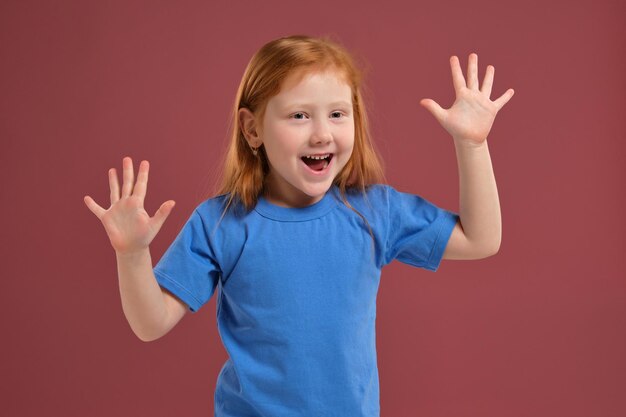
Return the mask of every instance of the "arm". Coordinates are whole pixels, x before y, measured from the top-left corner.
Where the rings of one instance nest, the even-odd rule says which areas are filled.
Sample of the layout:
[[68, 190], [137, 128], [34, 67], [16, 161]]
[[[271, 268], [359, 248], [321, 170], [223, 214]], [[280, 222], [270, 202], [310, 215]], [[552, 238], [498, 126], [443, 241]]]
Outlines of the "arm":
[[84, 202], [103, 224], [117, 256], [119, 285], [124, 313], [134, 333], [143, 341], [155, 340], [168, 332], [182, 317], [185, 311], [184, 305], [160, 288], [153, 273], [149, 245], [169, 215], [175, 203], [171, 201], [163, 203], [152, 218], [148, 214], [143, 207], [147, 187], [149, 166], [148, 161], [142, 161], [134, 187], [134, 171], [131, 157], [124, 157], [123, 162], [123, 186], [121, 191], [115, 168], [109, 169], [109, 177], [111, 205], [108, 210], [98, 205], [90, 196], [85, 196]]
[[497, 113], [510, 99], [514, 93], [513, 89], [509, 89], [494, 102], [490, 99], [495, 69], [491, 64], [487, 67], [482, 86], [479, 90], [478, 77], [477, 53], [469, 55], [467, 84], [461, 70], [458, 58], [453, 55], [450, 60], [453, 82], [456, 94], [456, 100], [450, 109], [443, 109], [432, 99], [424, 99], [419, 103], [429, 110], [454, 139], [458, 163], [460, 187], [460, 221], [453, 230], [443, 255], [443, 259], [478, 259], [493, 255], [499, 250], [501, 238], [501, 216], [497, 189], [487, 143], [487, 138]]
[[158, 339], [167, 333], [177, 324], [187, 311], [186, 305], [159, 286], [154, 275], [149, 248], [132, 254], [117, 254], [117, 258], [119, 285], [123, 311], [134, 333], [143, 341], [150, 341]]
[[488, 148], [487, 141], [477, 146], [468, 145], [464, 142], [455, 139], [455, 143], [459, 173], [460, 195], [460, 222], [454, 227], [442, 259], [479, 259], [494, 255], [499, 249], [501, 238], [501, 215], [497, 188]]

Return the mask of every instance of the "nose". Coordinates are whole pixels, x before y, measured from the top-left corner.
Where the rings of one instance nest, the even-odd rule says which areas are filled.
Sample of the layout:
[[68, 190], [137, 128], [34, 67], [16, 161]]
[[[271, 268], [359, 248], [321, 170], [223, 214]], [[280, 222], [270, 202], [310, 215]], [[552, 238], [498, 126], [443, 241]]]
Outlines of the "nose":
[[314, 129], [311, 135], [311, 144], [325, 144], [330, 143], [333, 139], [332, 133], [330, 128], [328, 122], [324, 120], [317, 120], [314, 125]]

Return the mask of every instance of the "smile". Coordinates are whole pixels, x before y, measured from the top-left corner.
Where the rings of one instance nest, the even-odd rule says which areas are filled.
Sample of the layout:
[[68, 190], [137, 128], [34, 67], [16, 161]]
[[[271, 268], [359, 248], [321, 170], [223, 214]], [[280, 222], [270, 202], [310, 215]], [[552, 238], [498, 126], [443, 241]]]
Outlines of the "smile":
[[323, 154], [321, 155], [304, 156], [300, 158], [303, 164], [307, 171], [316, 175], [323, 175], [329, 171], [329, 168], [333, 161], [333, 154]]

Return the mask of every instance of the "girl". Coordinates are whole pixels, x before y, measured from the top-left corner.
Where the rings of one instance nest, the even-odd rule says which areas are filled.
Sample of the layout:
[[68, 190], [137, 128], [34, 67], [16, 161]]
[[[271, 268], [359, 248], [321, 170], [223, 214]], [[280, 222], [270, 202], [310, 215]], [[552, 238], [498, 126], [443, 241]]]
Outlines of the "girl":
[[111, 205], [106, 211], [86, 195], [85, 205], [101, 220], [116, 252], [123, 310], [133, 331], [143, 341], [152, 341], [166, 334], [188, 311], [196, 312], [217, 292], [218, 330], [229, 357], [218, 376], [214, 402], [216, 416], [379, 416], [379, 389], [375, 335], [376, 298], [382, 266], [395, 260], [436, 272], [442, 259], [478, 259], [497, 253], [501, 234], [499, 201], [486, 141], [497, 111], [512, 97], [512, 89], [495, 101], [490, 100], [494, 69], [489, 65], [482, 87], [478, 89], [476, 54], [470, 54], [467, 85], [455, 55], [450, 60], [457, 99], [448, 111], [428, 99], [420, 101], [454, 138], [460, 175], [460, 215], [438, 207], [416, 195], [399, 192], [384, 183], [381, 164], [371, 142], [361, 88], [361, 75], [347, 51], [330, 39], [292, 36], [270, 41], [257, 52], [246, 69], [236, 96], [232, 141], [226, 157], [221, 189], [212, 197], [199, 204], [153, 270], [149, 246], [173, 208], [174, 201], [166, 201], [151, 219], [143, 208], [148, 178], [148, 161], [141, 162], [135, 184], [131, 158], [123, 159], [123, 185], [120, 193], [115, 169], [109, 170]]

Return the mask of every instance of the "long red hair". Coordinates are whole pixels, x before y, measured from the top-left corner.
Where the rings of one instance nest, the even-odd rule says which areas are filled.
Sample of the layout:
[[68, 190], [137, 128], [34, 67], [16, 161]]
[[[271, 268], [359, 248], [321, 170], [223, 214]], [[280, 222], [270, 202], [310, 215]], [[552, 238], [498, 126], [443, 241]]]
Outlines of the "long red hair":
[[331, 69], [343, 76], [345, 81], [351, 87], [355, 128], [354, 146], [351, 157], [333, 181], [340, 191], [343, 202], [365, 220], [347, 201], [345, 192], [360, 191], [365, 195], [367, 185], [386, 182], [382, 162], [377, 155], [371, 138], [365, 104], [362, 95], [363, 74], [356, 64], [354, 59], [346, 49], [328, 37], [313, 37], [301, 35], [294, 35], [273, 40], [261, 47], [248, 63], [237, 92], [232, 115], [232, 127], [230, 144], [223, 165], [221, 180], [217, 195], [228, 194], [228, 199], [223, 215], [233, 202], [240, 203], [247, 210], [251, 210], [256, 205], [258, 198], [264, 191], [265, 178], [269, 171], [268, 161], [263, 145], [259, 149], [258, 157], [253, 154], [243, 134], [239, 118], [239, 109], [246, 107], [262, 121], [269, 99], [280, 92], [283, 81], [290, 75], [297, 72], [303, 76], [309, 71]]

